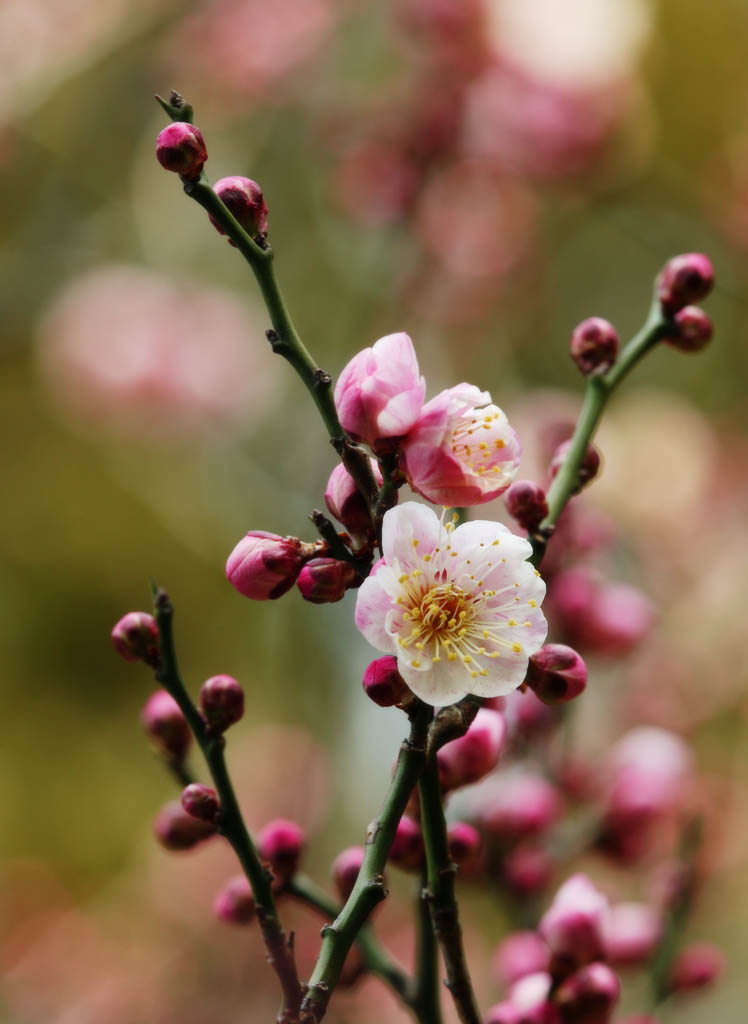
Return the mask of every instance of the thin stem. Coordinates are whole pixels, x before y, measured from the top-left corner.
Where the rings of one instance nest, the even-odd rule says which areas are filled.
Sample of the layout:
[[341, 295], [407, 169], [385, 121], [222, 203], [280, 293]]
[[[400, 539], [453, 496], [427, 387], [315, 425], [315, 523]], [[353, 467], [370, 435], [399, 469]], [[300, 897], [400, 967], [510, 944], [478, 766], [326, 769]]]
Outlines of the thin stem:
[[347, 954], [372, 910], [386, 895], [383, 878], [384, 869], [398, 824], [424, 765], [428, 728], [433, 712], [431, 708], [419, 702], [412, 713], [410, 735], [401, 747], [394, 775], [379, 815], [371, 823], [367, 831], [365, 853], [361, 869], [351, 895], [332, 924], [324, 927], [321, 950], [301, 1006], [301, 1024], [317, 1024], [324, 1016], [332, 993], [339, 979]]
[[461, 1024], [481, 1024], [481, 1015], [473, 990], [463, 944], [454, 884], [456, 868], [449, 855], [447, 832], [436, 756], [430, 756], [419, 780], [421, 821], [426, 851], [428, 892], [433, 930], [440, 945], [447, 975], [447, 981]]
[[[411, 980], [403, 969], [397, 964], [377, 938], [371, 926], [368, 924], [363, 926], [356, 937], [356, 943], [361, 953], [366, 971], [378, 977], [391, 987], [407, 1007], [410, 1005]], [[315, 882], [301, 874], [297, 874], [284, 888], [284, 892], [317, 911], [331, 922], [338, 916], [340, 909]]]
[[430, 896], [427, 871], [424, 867], [422, 873], [416, 903], [416, 920], [417, 936], [416, 959], [416, 975], [413, 990], [412, 1001], [422, 1019], [430, 1024], [442, 1024], [442, 1016], [439, 995], [439, 971], [438, 946], [431, 919]]
[[579, 472], [588, 446], [594, 435], [608, 401], [614, 390], [650, 349], [669, 333], [670, 323], [663, 313], [659, 303], [655, 297], [643, 327], [625, 347], [616, 362], [606, 374], [587, 377], [583, 403], [566, 458], [553, 481], [547, 495], [548, 514], [539, 526], [537, 535], [532, 538], [533, 548], [532, 564], [538, 567], [544, 555], [547, 543], [567, 502], [579, 490]]
[[295, 967], [292, 938], [287, 940], [279, 919], [271, 885], [272, 877], [263, 866], [244, 822], [226, 766], [224, 754], [225, 739], [209, 729], [189, 696], [179, 671], [173, 639], [173, 605], [164, 590], [156, 590], [154, 597], [154, 612], [159, 631], [161, 663], [156, 673], [157, 680], [177, 702], [204, 756], [214, 782], [221, 806], [220, 831], [232, 846], [251, 885], [268, 961], [278, 977], [281, 986], [282, 1004], [277, 1018], [278, 1024], [296, 1024], [303, 991]]

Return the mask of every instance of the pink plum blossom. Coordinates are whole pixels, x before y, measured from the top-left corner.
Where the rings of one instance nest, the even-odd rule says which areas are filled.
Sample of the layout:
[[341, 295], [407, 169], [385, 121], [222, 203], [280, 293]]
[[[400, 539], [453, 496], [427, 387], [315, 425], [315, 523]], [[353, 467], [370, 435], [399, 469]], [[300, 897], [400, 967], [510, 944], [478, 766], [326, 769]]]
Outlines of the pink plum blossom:
[[601, 957], [604, 952], [604, 934], [610, 907], [606, 898], [582, 872], [569, 878], [559, 889], [550, 907], [542, 917], [538, 930], [548, 945], [552, 955], [573, 967], [588, 963]]
[[481, 708], [465, 734], [445, 744], [437, 753], [437, 760], [441, 784], [444, 790], [450, 790], [476, 782], [494, 769], [499, 760], [506, 735], [506, 725], [500, 712], [486, 708]]
[[432, 502], [448, 506], [472, 506], [492, 500], [508, 488], [517, 472], [522, 449], [516, 434], [499, 408], [491, 403], [491, 396], [472, 385], [463, 383], [442, 392], [424, 406], [417, 421], [402, 445], [404, 472], [412, 488]]
[[342, 371], [335, 387], [334, 400], [342, 426], [353, 439], [364, 442], [374, 449], [386, 447], [389, 440], [407, 435], [419, 417], [425, 395], [425, 379], [420, 375], [417, 360], [410, 337], [402, 332], [382, 337], [371, 347], [357, 354]]
[[501, 524], [485, 521], [469, 522], [455, 528], [453, 523], [446, 524], [432, 510], [414, 502], [407, 502], [385, 513], [382, 535], [383, 556], [358, 592], [354, 621], [368, 641], [380, 651], [398, 656], [398, 669], [412, 691], [426, 703], [440, 705], [452, 703], [471, 693], [485, 697], [502, 696], [519, 686], [524, 679], [529, 659], [542, 645], [548, 628], [540, 608], [546, 585], [528, 561], [532, 547]]

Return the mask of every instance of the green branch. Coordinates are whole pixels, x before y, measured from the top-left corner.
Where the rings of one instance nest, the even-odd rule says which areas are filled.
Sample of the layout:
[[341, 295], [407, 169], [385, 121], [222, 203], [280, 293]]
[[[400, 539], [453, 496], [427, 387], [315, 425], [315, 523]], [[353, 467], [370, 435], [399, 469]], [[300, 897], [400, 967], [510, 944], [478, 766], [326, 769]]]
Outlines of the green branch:
[[565, 460], [554, 479], [547, 494], [548, 513], [538, 528], [537, 535], [532, 538], [533, 550], [532, 563], [538, 568], [542, 559], [548, 542], [556, 526], [560, 515], [568, 501], [579, 490], [579, 474], [587, 448], [594, 435], [608, 401], [615, 389], [650, 349], [666, 336], [672, 330], [670, 321], [663, 313], [659, 302], [655, 296], [644, 325], [625, 347], [616, 362], [606, 374], [587, 376], [583, 404]]
[[263, 866], [244, 822], [226, 766], [224, 752], [225, 742], [223, 736], [215, 734], [209, 729], [190, 697], [179, 672], [173, 638], [173, 606], [165, 591], [158, 589], [154, 595], [154, 614], [159, 630], [161, 663], [156, 672], [157, 681], [177, 702], [206, 760], [220, 801], [221, 812], [219, 832], [230, 842], [251, 885], [268, 960], [281, 983], [282, 1005], [277, 1019], [279, 1024], [296, 1024], [303, 991], [296, 971], [292, 941], [286, 938], [279, 919], [272, 889], [272, 876]]
[[330, 997], [339, 979], [347, 955], [358, 933], [373, 909], [386, 895], [383, 873], [398, 824], [424, 765], [428, 728], [433, 712], [431, 708], [418, 701], [412, 714], [410, 735], [401, 747], [394, 775], [379, 816], [372, 821], [367, 831], [365, 855], [359, 875], [349, 898], [333, 923], [324, 928], [321, 950], [301, 1006], [300, 1024], [317, 1024], [324, 1017]]

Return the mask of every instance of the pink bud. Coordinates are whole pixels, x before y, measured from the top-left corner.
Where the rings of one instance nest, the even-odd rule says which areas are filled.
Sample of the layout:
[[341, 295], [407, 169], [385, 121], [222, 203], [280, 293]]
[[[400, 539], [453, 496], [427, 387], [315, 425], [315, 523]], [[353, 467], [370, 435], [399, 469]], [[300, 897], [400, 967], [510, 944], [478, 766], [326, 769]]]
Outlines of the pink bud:
[[522, 839], [540, 834], [557, 820], [561, 812], [561, 802], [557, 789], [541, 776], [525, 770], [504, 773], [481, 797], [481, 802], [477, 810], [480, 823], [489, 833], [505, 842], [516, 842]]
[[523, 1024], [523, 1015], [521, 1011], [508, 1001], [504, 1001], [489, 1008], [483, 1020], [483, 1024]]
[[623, 583], [602, 583], [584, 568], [578, 568], [559, 573], [549, 588], [548, 605], [566, 637], [576, 646], [595, 654], [615, 657], [629, 653], [639, 644], [652, 628], [655, 616], [651, 601], [636, 587]]
[[382, 707], [389, 707], [409, 703], [413, 696], [411, 691], [400, 675], [397, 666], [397, 660], [395, 656], [388, 655], [374, 660], [368, 665], [363, 678], [363, 688], [369, 698], [376, 704]]
[[407, 871], [418, 871], [424, 862], [424, 845], [423, 836], [419, 824], [408, 816], [403, 816], [399, 821], [389, 856], [389, 861], [395, 866]]
[[506, 726], [502, 715], [498, 712], [481, 707], [465, 735], [447, 743], [437, 751], [437, 759], [440, 778], [443, 789], [447, 791], [476, 782], [496, 767], [503, 747], [506, 734]]
[[553, 958], [554, 970], [558, 969], [560, 974], [567, 974], [576, 967], [601, 958], [604, 953], [604, 928], [609, 909], [607, 899], [592, 884], [585, 874], [577, 873], [567, 880], [558, 891], [550, 907], [542, 917], [538, 930], [547, 943]]
[[219, 804], [216, 791], [206, 785], [195, 783], [187, 785], [183, 791], [181, 798], [182, 807], [186, 813], [202, 822], [215, 823], [219, 810]]
[[283, 537], [262, 531], [250, 531], [237, 544], [228, 558], [226, 566], [226, 576], [235, 588], [246, 597], [256, 600], [276, 599], [289, 590], [295, 582], [305, 560], [301, 550], [301, 542], [295, 537]]
[[156, 145], [156, 155], [160, 164], [167, 170], [178, 173], [187, 180], [193, 180], [198, 177], [208, 156], [203, 136], [195, 126], [186, 122], [173, 122], [160, 132]]
[[457, 822], [448, 826], [447, 834], [450, 859], [460, 868], [460, 877], [472, 877], [480, 873], [482, 852], [482, 840], [479, 831], [468, 823]]
[[[230, 176], [219, 180], [213, 186], [213, 190], [234, 217], [251, 237], [264, 236], [267, 232], [267, 207], [260, 186], [253, 180], [239, 176]], [[211, 216], [210, 220], [221, 234], [225, 233], [217, 222]]]
[[521, 480], [513, 482], [504, 495], [505, 506], [510, 515], [525, 529], [530, 533], [535, 532], [542, 521], [548, 515], [548, 507], [545, 492], [540, 486], [531, 481]]
[[508, 695], [505, 716], [509, 737], [513, 740], [518, 736], [524, 740], [529, 739], [550, 729], [557, 722], [557, 714], [551, 707], [540, 700], [531, 689], [527, 688], [524, 692], [517, 689]]
[[521, 844], [508, 853], [504, 861], [503, 867], [504, 879], [508, 887], [518, 895], [527, 896], [539, 893], [547, 888], [553, 875], [554, 867], [554, 862], [549, 853], [538, 847]]
[[240, 925], [250, 923], [255, 915], [255, 903], [249, 882], [244, 875], [237, 875], [226, 883], [216, 896], [213, 906], [214, 912], [219, 919], [227, 923]]
[[303, 598], [312, 603], [319, 604], [336, 602], [342, 599], [346, 590], [356, 580], [356, 573], [350, 564], [333, 558], [322, 557], [310, 560], [302, 569], [297, 580], [297, 586]]
[[508, 986], [526, 975], [549, 970], [550, 955], [547, 945], [537, 932], [526, 930], [514, 932], [505, 938], [497, 948], [492, 961], [493, 973], [502, 984]]
[[653, 907], [643, 903], [629, 902], [612, 906], [604, 924], [605, 959], [614, 966], [633, 966], [644, 965], [650, 958], [658, 946], [662, 930], [660, 917]]
[[190, 729], [176, 701], [165, 690], [158, 690], [149, 697], [141, 712], [141, 721], [146, 733], [163, 755], [177, 762], [183, 761], [192, 739]]
[[560, 644], [548, 644], [530, 658], [525, 682], [541, 700], [548, 704], [558, 704], [567, 702], [578, 696], [585, 689], [587, 680], [587, 670], [583, 659], [570, 647]]
[[679, 992], [687, 992], [705, 987], [713, 983], [723, 972], [725, 968], [725, 956], [717, 947], [707, 943], [695, 943], [688, 946], [677, 955], [672, 965], [669, 982], [671, 990]]
[[244, 693], [239, 683], [231, 675], [221, 674], [209, 678], [203, 685], [200, 692], [200, 703], [204, 718], [213, 731], [221, 733], [241, 719], [244, 712]]
[[714, 271], [711, 262], [703, 253], [690, 253], [676, 256], [669, 260], [657, 278], [657, 294], [664, 311], [672, 314], [693, 303], [698, 302], [707, 296], [712, 289], [714, 282]]
[[112, 629], [111, 638], [115, 649], [126, 661], [134, 661], [141, 660], [152, 667], [157, 668], [160, 660], [159, 649], [159, 634], [157, 625], [153, 617], [146, 612], [129, 612], [119, 620]]
[[332, 866], [332, 873], [333, 881], [340, 897], [341, 901], [345, 902], [349, 897], [358, 877], [364, 859], [365, 851], [364, 847], [354, 846], [344, 849], [335, 859]]
[[559, 1019], [556, 1007], [548, 1001], [550, 995], [552, 982], [551, 976], [545, 972], [537, 972], [523, 976], [511, 986], [507, 999], [520, 1013], [519, 1024], [559, 1024]]
[[167, 849], [173, 851], [179, 851], [192, 849], [201, 842], [216, 834], [215, 826], [206, 822], [199, 820], [186, 812], [179, 802], [170, 802], [165, 805], [156, 816], [154, 823], [154, 833], [158, 841]]
[[[577, 490], [580, 490], [598, 474], [601, 463], [600, 453], [594, 445], [588, 445], [578, 472], [577, 481]], [[567, 440], [559, 445], [554, 453], [549, 467], [551, 477], [555, 478], [565, 461], [571, 447], [571, 440]]]
[[613, 325], [603, 318], [591, 317], [581, 322], [573, 331], [570, 344], [570, 354], [577, 366], [584, 375], [603, 374], [612, 366], [617, 357], [619, 345], [619, 337]]
[[260, 858], [268, 862], [273, 873], [279, 884], [286, 884], [297, 871], [307, 837], [301, 827], [294, 822], [282, 819], [276, 819], [265, 825], [257, 835], [257, 847]]
[[682, 352], [697, 352], [704, 348], [713, 337], [713, 324], [711, 318], [697, 306], [687, 306], [679, 311], [674, 318], [676, 331], [664, 340], [668, 343]]
[[562, 1022], [570, 1024], [609, 1024], [613, 1010], [620, 996], [620, 983], [615, 973], [605, 963], [595, 962], [582, 967], [562, 982], [555, 994], [555, 1000], [560, 1012]]
[[[325, 500], [328, 510], [345, 528], [354, 537], [364, 538], [372, 533], [372, 520], [364, 498], [344, 465], [340, 462], [333, 470], [329, 478], [325, 494]], [[381, 487], [383, 480], [378, 463], [373, 458], [370, 462], [376, 483]]]
[[342, 426], [354, 440], [366, 442], [372, 449], [381, 451], [395, 447], [395, 440], [407, 434], [416, 422], [422, 407], [425, 394], [425, 380], [419, 373], [417, 360], [410, 337], [401, 332], [383, 337], [372, 346], [357, 354], [343, 369], [335, 387], [334, 400]]

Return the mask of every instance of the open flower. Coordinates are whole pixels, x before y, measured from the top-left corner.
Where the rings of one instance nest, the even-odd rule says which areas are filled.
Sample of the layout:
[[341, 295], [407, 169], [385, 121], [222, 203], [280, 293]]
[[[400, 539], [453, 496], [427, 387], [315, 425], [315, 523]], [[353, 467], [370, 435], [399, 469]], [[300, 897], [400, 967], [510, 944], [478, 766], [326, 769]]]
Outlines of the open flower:
[[508, 488], [517, 473], [522, 449], [518, 438], [501, 409], [491, 403], [491, 395], [465, 382], [444, 391], [424, 405], [415, 424], [402, 444], [403, 470], [412, 488], [433, 503], [456, 506], [472, 506], [492, 500]]
[[477, 520], [457, 527], [438, 518], [431, 509], [410, 501], [388, 511], [383, 519], [382, 546], [383, 556], [359, 590], [355, 614], [356, 625], [374, 647], [398, 657], [398, 670], [414, 693], [429, 705], [451, 704], [470, 693], [485, 697], [501, 696], [517, 688], [524, 679], [529, 657], [542, 647], [548, 626], [540, 609], [546, 587], [536, 570], [526, 560], [533, 550], [527, 541], [512, 534], [503, 524]]

